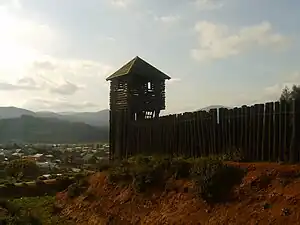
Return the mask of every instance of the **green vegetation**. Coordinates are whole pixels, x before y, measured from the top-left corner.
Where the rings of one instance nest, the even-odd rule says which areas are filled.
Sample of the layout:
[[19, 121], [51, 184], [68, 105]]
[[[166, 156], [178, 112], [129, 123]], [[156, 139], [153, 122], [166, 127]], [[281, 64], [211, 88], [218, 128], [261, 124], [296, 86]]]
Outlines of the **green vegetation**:
[[0, 143], [6, 143], [12, 141], [31, 143], [75, 143], [107, 141], [108, 139], [108, 127], [95, 127], [82, 123], [74, 123], [66, 121], [53, 118], [39, 118], [31, 116], [23, 116], [19, 118], [4, 119], [0, 120]]
[[17, 224], [28, 225], [36, 225], [41, 224], [46, 225], [59, 224], [63, 224], [67, 225], [72, 223], [63, 218], [58, 214], [62, 210], [55, 205], [55, 197], [51, 196], [45, 196], [41, 197], [35, 197], [21, 198], [13, 200], [2, 200], [0, 203], [0, 212], [1, 216], [0, 220], [0, 224], [17, 225]]
[[16, 178], [14, 179], [19, 180], [29, 178], [35, 178], [37, 177], [39, 173], [39, 169], [35, 162], [33, 161], [21, 159], [16, 159], [18, 160], [13, 160], [6, 166], [5, 170], [8, 176], [11, 177]]
[[75, 176], [75, 182], [68, 187], [67, 193], [69, 198], [73, 198], [78, 196], [85, 192], [88, 188], [89, 184], [87, 178], [88, 178], [87, 175], [83, 175], [77, 174], [79, 175]]
[[166, 188], [166, 184], [169, 179], [190, 179], [194, 181], [196, 186], [195, 191], [206, 201], [211, 202], [226, 201], [230, 196], [233, 186], [234, 186], [240, 183], [244, 175], [245, 171], [239, 168], [227, 165], [219, 158], [176, 158], [172, 159], [165, 157], [151, 157], [137, 156], [121, 162], [119, 165], [113, 165], [108, 170], [108, 178], [111, 183], [115, 183], [121, 185], [132, 185], [137, 192], [144, 192], [152, 188]]
[[293, 100], [300, 100], [300, 85], [293, 85], [291, 89], [286, 86], [282, 91], [280, 98], [280, 101], [285, 101], [289, 102]]

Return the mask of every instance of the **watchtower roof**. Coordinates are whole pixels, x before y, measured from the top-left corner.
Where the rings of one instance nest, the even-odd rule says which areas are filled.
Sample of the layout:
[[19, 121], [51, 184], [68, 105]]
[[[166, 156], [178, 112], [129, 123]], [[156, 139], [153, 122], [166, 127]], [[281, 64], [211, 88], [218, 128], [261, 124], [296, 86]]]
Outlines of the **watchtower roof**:
[[137, 76], [142, 76], [146, 77], [150, 79], [156, 79], [167, 80], [171, 79], [169, 76], [164, 73], [137, 56], [136, 57], [127, 63], [122, 67], [118, 70], [108, 77], [106, 79], [107, 81], [110, 80], [124, 76], [128, 75]]

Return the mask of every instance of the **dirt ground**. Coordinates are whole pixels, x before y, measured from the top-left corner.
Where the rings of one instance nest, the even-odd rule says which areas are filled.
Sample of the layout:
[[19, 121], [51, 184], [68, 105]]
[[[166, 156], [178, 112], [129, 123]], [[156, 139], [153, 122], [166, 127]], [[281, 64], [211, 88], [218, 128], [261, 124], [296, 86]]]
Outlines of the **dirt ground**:
[[164, 191], [155, 190], [145, 195], [139, 195], [129, 188], [114, 187], [106, 182], [106, 176], [102, 173], [97, 173], [90, 178], [90, 186], [87, 192], [78, 198], [73, 200], [68, 200], [65, 193], [59, 193], [57, 196], [58, 202], [64, 206], [63, 214], [74, 220], [78, 224], [90, 225], [115, 224], [125, 225], [130, 224], [143, 224], [147, 225], [174, 224], [194, 225], [199, 224], [219, 225], [230, 224], [273, 224], [300, 224], [300, 165], [281, 165], [274, 163], [228, 163], [244, 168], [248, 168], [248, 172], [240, 186], [235, 189], [232, 200], [224, 204], [209, 205], [197, 197], [191, 192], [193, 185], [190, 181], [180, 180], [172, 183], [168, 192]]

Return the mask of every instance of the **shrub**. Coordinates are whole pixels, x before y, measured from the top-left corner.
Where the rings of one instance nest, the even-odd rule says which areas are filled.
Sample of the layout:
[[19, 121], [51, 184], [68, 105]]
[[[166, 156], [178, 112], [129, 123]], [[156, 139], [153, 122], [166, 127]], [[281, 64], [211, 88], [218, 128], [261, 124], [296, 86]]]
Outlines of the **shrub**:
[[228, 152], [227, 153], [223, 155], [222, 159], [226, 161], [242, 162], [245, 161], [245, 157], [241, 150], [242, 149], [236, 148], [230, 148]]
[[11, 202], [7, 200], [0, 200], [0, 207], [5, 209], [9, 212], [8, 213], [14, 216], [14, 214], [15, 216], [18, 212], [19, 214], [20, 208], [18, 205], [14, 204]]
[[153, 167], [144, 166], [142, 167], [138, 167], [133, 171], [131, 175], [133, 180], [133, 186], [137, 192], [143, 192], [147, 190], [145, 189], [150, 187], [157, 186], [162, 183], [164, 175], [163, 172], [159, 166]]
[[190, 174], [191, 164], [191, 163], [186, 160], [182, 158], [180, 158], [172, 160], [171, 165], [171, 172], [176, 179], [184, 178], [188, 178]]
[[73, 198], [80, 195], [80, 189], [78, 185], [79, 184], [73, 183], [75, 184], [72, 184], [68, 187], [67, 192], [67, 194], [69, 198]]
[[102, 162], [98, 164], [97, 164], [96, 168], [99, 172], [106, 171], [113, 167], [113, 165], [111, 163], [107, 162]]
[[69, 186], [67, 192], [68, 197], [71, 198], [77, 197], [82, 194], [86, 189], [87, 191], [87, 183], [83, 182], [84, 183], [74, 183]]
[[244, 175], [245, 171], [239, 168], [222, 164], [222, 162], [218, 160], [209, 159], [205, 159], [201, 162], [196, 163], [192, 171], [194, 179], [198, 188], [198, 194], [205, 200], [209, 202], [219, 202], [227, 200], [229, 197], [233, 187], [241, 182]]
[[109, 171], [108, 177], [108, 181], [111, 183], [121, 183], [126, 182], [126, 183], [130, 182], [132, 177], [131, 177], [130, 173], [129, 168], [125, 166], [126, 167], [121, 166], [117, 166]]

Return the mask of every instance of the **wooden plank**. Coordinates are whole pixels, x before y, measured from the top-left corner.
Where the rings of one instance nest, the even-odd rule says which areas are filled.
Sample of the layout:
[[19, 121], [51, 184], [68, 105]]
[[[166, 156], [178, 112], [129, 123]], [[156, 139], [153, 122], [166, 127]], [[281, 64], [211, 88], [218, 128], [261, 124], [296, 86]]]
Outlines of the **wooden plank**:
[[228, 121], [227, 119], [228, 123], [228, 151], [232, 151], [233, 150], [232, 135], [232, 120], [233, 114], [232, 116], [233, 111], [234, 110], [230, 109], [227, 111]]
[[224, 154], [225, 152], [225, 124], [224, 126], [225, 122], [225, 110], [224, 108], [220, 108], [219, 111], [219, 131], [220, 135], [219, 136], [219, 140], [221, 144], [220, 147], [220, 154]]
[[197, 138], [196, 123], [196, 112], [193, 112], [192, 114], [191, 129], [190, 127], [191, 131], [192, 147], [192, 157], [196, 158], [197, 144]]
[[245, 117], [245, 107], [241, 107], [240, 110], [240, 136], [239, 144], [240, 148], [243, 152], [245, 152], [244, 145], [244, 139], [245, 133], [244, 135], [245, 129], [244, 119]]
[[240, 142], [241, 137], [242, 133], [241, 126], [242, 128], [242, 110], [241, 108], [237, 108], [237, 115], [236, 130], [237, 137], [236, 138], [236, 144], [238, 149], [242, 151], [242, 148]]
[[256, 131], [257, 121], [256, 117], [257, 117], [255, 109], [255, 106], [251, 106], [250, 109], [250, 113], [249, 128], [249, 138], [248, 142], [250, 147], [251, 145], [251, 148], [249, 148], [251, 152], [251, 161], [259, 159], [258, 158], [256, 150]]
[[274, 105], [274, 118], [273, 135], [273, 161], [278, 161], [280, 157], [280, 155], [279, 155], [281, 150], [279, 144], [279, 114], [280, 104], [279, 102], [275, 102]]
[[208, 149], [207, 142], [207, 133], [205, 127], [205, 112], [201, 111], [200, 114], [200, 122], [201, 126], [202, 142], [202, 147], [203, 147], [201, 151], [201, 157], [207, 155], [207, 147]]
[[271, 132], [270, 128], [271, 124], [272, 112], [273, 104], [271, 103], [266, 103], [265, 106], [264, 120], [263, 127], [263, 148], [261, 148], [265, 151], [262, 154], [263, 160], [266, 161], [270, 161], [271, 159], [271, 151], [272, 147], [271, 142]]
[[233, 136], [232, 134], [233, 145], [235, 149], [238, 149], [237, 142], [237, 130], [238, 114], [238, 109], [236, 108], [233, 109], [232, 125], [232, 132]]
[[268, 120], [269, 125], [268, 130], [268, 155], [269, 161], [273, 161], [274, 160], [273, 157], [274, 153], [273, 152], [273, 138], [274, 122], [274, 103], [272, 102], [270, 102], [268, 108], [269, 113]]
[[256, 111], [257, 125], [256, 129], [257, 129], [256, 141], [257, 145], [256, 153], [257, 151], [257, 160], [263, 160], [263, 154], [264, 150], [263, 149], [262, 135], [263, 127], [262, 129], [263, 124], [264, 112], [264, 104], [258, 104], [260, 105], [255, 105]]
[[200, 157], [201, 156], [202, 144], [203, 144], [202, 141], [201, 125], [200, 116], [201, 116], [199, 111], [197, 111], [196, 114], [196, 123], [197, 139], [197, 144], [196, 153], [196, 157]]
[[292, 106], [292, 102], [288, 102], [286, 105], [285, 112], [285, 125], [284, 129], [285, 135], [285, 152], [286, 156], [285, 160], [286, 162], [290, 162], [291, 161], [290, 150], [291, 141], [292, 131], [292, 122], [291, 118]]
[[293, 111], [292, 123], [293, 127], [291, 141], [291, 147], [292, 163], [299, 162], [300, 162], [300, 100], [294, 100], [293, 103]]
[[228, 109], [224, 109], [224, 132], [223, 134], [225, 138], [224, 139], [224, 154], [227, 154], [228, 152], [229, 142], [228, 138], [229, 140], [228, 136], [229, 138], [228, 129]]
[[250, 141], [251, 135], [251, 128], [252, 130], [251, 123], [251, 113], [251, 107], [245, 106], [244, 109], [244, 142], [243, 149], [242, 153], [246, 155], [251, 155]]
[[181, 155], [182, 153], [182, 144], [183, 146], [182, 141], [183, 143], [182, 128], [181, 130], [182, 126], [182, 114], [179, 114], [177, 119], [178, 121], [177, 128], [178, 126], [178, 155]]
[[212, 115], [212, 140], [213, 144], [212, 142], [213, 154], [216, 155], [217, 153], [217, 113], [218, 113], [217, 109], [213, 109], [211, 113]]
[[220, 109], [218, 109], [217, 117], [216, 132], [216, 146], [217, 150], [216, 150], [218, 155], [222, 154], [222, 138], [220, 119]]
[[286, 147], [285, 130], [285, 117], [286, 103], [285, 101], [281, 101], [280, 103], [279, 122], [279, 138], [280, 156], [280, 161], [286, 161], [287, 155], [286, 157], [286, 152], [285, 145]]

